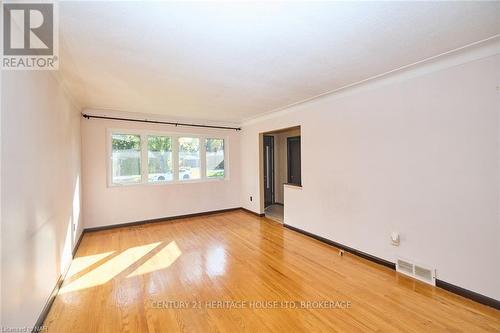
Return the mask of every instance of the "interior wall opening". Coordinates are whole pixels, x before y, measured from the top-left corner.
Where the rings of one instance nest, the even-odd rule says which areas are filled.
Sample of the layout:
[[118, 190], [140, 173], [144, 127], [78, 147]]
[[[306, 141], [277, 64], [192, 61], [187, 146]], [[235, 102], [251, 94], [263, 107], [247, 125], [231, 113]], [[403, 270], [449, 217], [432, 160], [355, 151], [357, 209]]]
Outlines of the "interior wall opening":
[[284, 188], [285, 184], [301, 186], [302, 177], [301, 174], [301, 133], [300, 126], [290, 128], [280, 129], [262, 133], [262, 139], [261, 162], [262, 171], [260, 181], [262, 192], [261, 209], [267, 217], [284, 224], [284, 212], [285, 204]]

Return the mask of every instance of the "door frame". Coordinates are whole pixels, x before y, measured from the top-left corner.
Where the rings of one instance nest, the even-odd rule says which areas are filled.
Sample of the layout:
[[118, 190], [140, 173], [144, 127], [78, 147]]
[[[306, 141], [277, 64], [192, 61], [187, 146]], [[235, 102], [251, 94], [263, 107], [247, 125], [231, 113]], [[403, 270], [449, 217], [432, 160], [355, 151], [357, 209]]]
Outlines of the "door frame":
[[[264, 210], [268, 206], [275, 203], [275, 162], [274, 157], [275, 143], [275, 139], [273, 135], [268, 135], [264, 134], [263, 137], [263, 169], [264, 167], [262, 180], [264, 187]], [[271, 195], [271, 200], [269, 205], [266, 205], [266, 188], [265, 184], [266, 170], [267, 163], [266, 156], [266, 137], [271, 139], [270, 151], [269, 154], [271, 163], [270, 170], [271, 177], [270, 181]]]

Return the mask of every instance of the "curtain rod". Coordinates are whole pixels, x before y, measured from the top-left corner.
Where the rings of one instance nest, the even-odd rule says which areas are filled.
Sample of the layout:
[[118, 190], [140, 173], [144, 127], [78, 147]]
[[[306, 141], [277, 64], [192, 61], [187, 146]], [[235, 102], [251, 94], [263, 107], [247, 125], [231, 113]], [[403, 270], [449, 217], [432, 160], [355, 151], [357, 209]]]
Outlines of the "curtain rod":
[[195, 124], [175, 122], [157, 121], [144, 119], [140, 119], [124, 118], [116, 117], [98, 116], [82, 113], [82, 117], [88, 119], [94, 118], [97, 119], [102, 119], [115, 120], [135, 122], [161, 124], [190, 127], [209, 128], [215, 129], [234, 130], [239, 131], [242, 129], [239, 127], [231, 127], [221, 126], [209, 125]]

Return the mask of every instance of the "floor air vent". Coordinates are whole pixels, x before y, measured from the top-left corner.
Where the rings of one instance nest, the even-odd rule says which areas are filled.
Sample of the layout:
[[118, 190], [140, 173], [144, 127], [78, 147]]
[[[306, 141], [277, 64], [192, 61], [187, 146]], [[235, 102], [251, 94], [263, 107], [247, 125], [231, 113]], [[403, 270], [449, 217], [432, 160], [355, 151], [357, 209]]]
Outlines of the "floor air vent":
[[418, 264], [412, 263], [411, 261], [404, 259], [397, 259], [396, 266], [396, 270], [401, 273], [419, 280], [424, 282], [435, 286], [435, 277], [434, 270]]

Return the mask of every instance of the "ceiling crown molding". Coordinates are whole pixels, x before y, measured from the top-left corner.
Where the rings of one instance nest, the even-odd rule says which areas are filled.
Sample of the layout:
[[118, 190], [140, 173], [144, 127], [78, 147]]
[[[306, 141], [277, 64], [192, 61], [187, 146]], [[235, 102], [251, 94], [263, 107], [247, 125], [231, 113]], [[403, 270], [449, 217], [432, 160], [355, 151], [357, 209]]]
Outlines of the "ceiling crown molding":
[[355, 93], [367, 89], [371, 89], [375, 87], [402, 81], [415, 77], [455, 66], [495, 55], [500, 54], [500, 33], [490, 37], [425, 59], [357, 82], [290, 104], [246, 119], [239, 124], [243, 127], [247, 126], [292, 112], [299, 111], [296, 107], [309, 102], [314, 102], [322, 98], [336, 95], [340, 97], [346, 94]]

